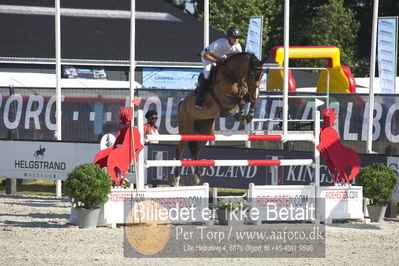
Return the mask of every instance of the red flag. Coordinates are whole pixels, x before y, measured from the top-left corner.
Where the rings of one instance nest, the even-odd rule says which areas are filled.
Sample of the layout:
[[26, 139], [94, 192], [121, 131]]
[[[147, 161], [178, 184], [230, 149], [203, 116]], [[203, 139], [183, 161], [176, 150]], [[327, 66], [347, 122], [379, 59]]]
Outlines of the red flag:
[[131, 101], [134, 105], [139, 106], [140, 99], [137, 97], [136, 97]]

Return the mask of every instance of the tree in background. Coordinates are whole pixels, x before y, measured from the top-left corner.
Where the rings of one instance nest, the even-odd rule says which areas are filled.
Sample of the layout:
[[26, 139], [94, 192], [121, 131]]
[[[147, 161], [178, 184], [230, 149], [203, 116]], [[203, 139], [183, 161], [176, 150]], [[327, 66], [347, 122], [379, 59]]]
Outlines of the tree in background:
[[355, 73], [360, 67], [360, 62], [358, 58], [357, 48], [355, 45], [357, 39], [357, 35], [361, 24], [355, 19], [355, 12], [348, 8], [344, 7], [344, 3], [343, 0], [330, 0], [328, 3], [315, 8], [315, 14], [311, 21], [304, 26], [302, 33], [306, 41], [307, 45], [314, 46], [336, 46], [340, 48], [341, 56], [341, 63], [350, 67]]
[[[272, 30], [272, 26], [277, 24], [275, 20], [282, 11], [281, 6], [278, 0], [230, 0], [228, 1], [210, 1], [209, 11], [210, 9], [210, 26], [215, 29], [224, 32], [229, 26], [238, 26], [241, 30], [243, 34], [242, 42], [246, 44], [246, 35], [248, 28], [250, 18], [254, 16], [263, 16], [262, 48], [263, 56], [267, 53], [270, 48], [269, 42], [275, 43], [275, 41], [269, 38], [276, 35], [276, 29]], [[193, 0], [195, 3], [195, 12], [202, 21], [203, 18], [203, 0]], [[280, 24], [279, 28], [282, 32], [282, 27]]]
[[[356, 12], [356, 18], [360, 23], [360, 29], [357, 38], [356, 46], [359, 53], [359, 61], [363, 62], [363, 66], [357, 71], [359, 76], [369, 76], [370, 57], [371, 41], [372, 27], [373, 5], [374, 1], [370, 0], [345, 0], [345, 5], [350, 8]], [[379, 8], [378, 17], [399, 16], [399, 0], [379, 0]], [[399, 65], [399, 57], [398, 59], [398, 67]], [[378, 75], [378, 71], [376, 74]], [[399, 72], [399, 66], [398, 69]]]
[[[373, 0], [347, 0], [343, 1], [331, 0], [302, 0], [298, 1], [290, 1], [290, 46], [335, 45], [341, 48], [342, 62], [350, 67], [355, 76], [368, 76], [370, 56], [371, 30]], [[283, 46], [283, 22], [284, 0], [232, 0], [226, 1], [210, 0], [210, 27], [224, 32], [228, 26], [235, 25], [239, 26], [245, 35], [247, 31], [250, 16], [264, 16], [263, 40], [263, 55], [269, 52], [273, 46]], [[204, 0], [166, 0], [202, 20], [203, 16]], [[399, 16], [399, 0], [379, 0], [379, 16]], [[293, 61], [292, 65], [304, 66], [302, 61], [298, 62]], [[190, 11], [186, 10], [187, 5], [191, 6]], [[245, 37], [242, 41], [246, 41]]]
[[[303, 36], [303, 28], [311, 22], [313, 17], [316, 15], [317, 7], [328, 3], [330, 0], [303, 0], [299, 1], [290, 1], [290, 46], [305, 46], [307, 42], [307, 38]], [[281, 1], [283, 6], [284, 11], [284, 1]]]

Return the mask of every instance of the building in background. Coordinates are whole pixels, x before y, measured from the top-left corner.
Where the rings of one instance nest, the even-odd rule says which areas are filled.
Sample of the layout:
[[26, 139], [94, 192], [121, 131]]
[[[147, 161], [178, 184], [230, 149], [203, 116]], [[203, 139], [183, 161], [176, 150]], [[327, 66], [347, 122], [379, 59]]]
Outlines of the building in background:
[[[60, 1], [61, 7], [61, 51], [63, 78], [120, 81], [127, 81], [129, 76], [130, 54], [130, 1], [100, 0], [70, 1]], [[136, 0], [136, 33], [135, 56], [137, 63], [135, 80], [140, 83], [147, 83], [151, 86], [155, 76], [162, 80], [162, 71], [176, 71], [185, 77], [191, 74], [191, 69], [197, 74], [196, 68], [201, 69], [201, 61], [197, 54], [203, 49], [203, 23], [196, 18], [161, 0]], [[0, 45], [0, 73], [7, 73], [6, 76], [17, 81], [10, 85], [19, 86], [31, 86], [26, 81], [18, 83], [18, 75], [13, 78], [13, 73], [34, 73], [55, 74], [55, 35], [54, 0], [41, 1], [19, 0], [2, 0], [0, 6], [0, 34], [2, 38]], [[224, 34], [210, 28], [210, 39], [220, 38]], [[51, 75], [42, 75], [37, 79], [42, 80], [44, 87], [48, 86], [47, 79], [51, 79]], [[78, 86], [87, 86], [83, 80]], [[4, 85], [3, 75], [1, 85]]]

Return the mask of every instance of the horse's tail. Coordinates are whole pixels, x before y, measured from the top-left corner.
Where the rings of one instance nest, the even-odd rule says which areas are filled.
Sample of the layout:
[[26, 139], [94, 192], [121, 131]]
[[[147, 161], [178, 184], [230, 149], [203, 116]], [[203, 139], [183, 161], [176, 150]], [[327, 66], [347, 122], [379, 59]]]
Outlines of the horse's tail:
[[194, 131], [198, 134], [204, 134], [206, 135], [211, 134], [211, 129], [213, 122], [214, 124], [215, 119], [209, 119], [205, 120], [196, 120], [194, 123]]
[[192, 155], [194, 155], [195, 149], [196, 149], [197, 141], [189, 141], [188, 143], [189, 149]]
[[201, 129], [201, 123], [202, 121], [197, 120], [195, 121], [194, 122], [194, 131], [198, 133]]

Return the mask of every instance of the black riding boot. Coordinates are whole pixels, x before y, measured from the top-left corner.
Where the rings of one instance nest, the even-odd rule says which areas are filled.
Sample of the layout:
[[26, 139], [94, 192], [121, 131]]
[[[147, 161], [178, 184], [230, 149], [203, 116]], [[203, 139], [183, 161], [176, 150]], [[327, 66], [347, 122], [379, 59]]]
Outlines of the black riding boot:
[[195, 107], [198, 109], [203, 109], [203, 102], [204, 94], [206, 90], [207, 82], [208, 82], [207, 79], [204, 78], [203, 74], [201, 74], [198, 81], [198, 85], [196, 90], [196, 94]]

